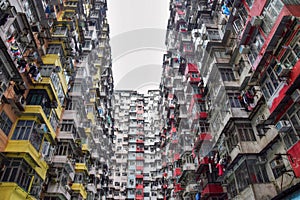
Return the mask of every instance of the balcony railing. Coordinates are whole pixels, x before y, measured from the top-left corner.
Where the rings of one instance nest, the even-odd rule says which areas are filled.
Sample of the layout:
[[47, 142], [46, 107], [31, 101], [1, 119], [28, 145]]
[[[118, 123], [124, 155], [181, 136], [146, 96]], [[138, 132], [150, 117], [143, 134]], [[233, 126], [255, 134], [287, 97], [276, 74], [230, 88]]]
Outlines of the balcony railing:
[[65, 186], [63, 186], [59, 183], [54, 183], [54, 184], [50, 182], [47, 189], [47, 194], [50, 194], [56, 196], [64, 196], [66, 200], [70, 200], [71, 198], [71, 197], [70, 193], [66, 190]]

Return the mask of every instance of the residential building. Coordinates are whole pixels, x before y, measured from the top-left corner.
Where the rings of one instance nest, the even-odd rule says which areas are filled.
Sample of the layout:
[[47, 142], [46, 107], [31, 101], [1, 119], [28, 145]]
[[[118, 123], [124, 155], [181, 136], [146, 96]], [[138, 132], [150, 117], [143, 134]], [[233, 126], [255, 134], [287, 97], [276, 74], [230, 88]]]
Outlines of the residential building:
[[[1, 156], [0, 191], [3, 199], [43, 199], [47, 200], [56, 199], [103, 199], [108, 195], [109, 169], [111, 163], [113, 135], [112, 101], [113, 85], [109, 39], [109, 28], [106, 18], [106, 1], [93, 1], [88, 3], [84, 1], [57, 1], [31, 0], [25, 1], [1, 0], [1, 8], [0, 17], [1, 99], [0, 111], [1, 121], [0, 133], [1, 137]], [[96, 20], [92, 18], [93, 13], [100, 15]]]
[[300, 3], [296, 1], [258, 1], [254, 0], [244, 1], [233, 0], [229, 1], [201, 1], [187, 0], [185, 1], [170, 1], [170, 17], [168, 22], [166, 42], [168, 53], [164, 55], [163, 69], [161, 85], [161, 119], [164, 125], [160, 131], [163, 156], [164, 175], [160, 178], [163, 182], [163, 193], [165, 198], [178, 199], [206, 199], [278, 199], [295, 197], [299, 196], [298, 192], [299, 184], [298, 153], [299, 139], [297, 135], [299, 102], [299, 53], [297, 49], [299, 45], [299, 9]]
[[140, 94], [135, 91], [125, 90], [116, 90], [114, 94], [115, 143], [114, 172], [114, 194], [113, 199], [162, 199], [162, 195], [159, 194], [159, 185], [157, 180], [160, 174], [161, 164], [161, 155], [159, 147], [158, 149], [159, 137], [159, 132], [158, 103], [160, 98], [158, 90], [154, 91], [148, 91], [148, 94]]

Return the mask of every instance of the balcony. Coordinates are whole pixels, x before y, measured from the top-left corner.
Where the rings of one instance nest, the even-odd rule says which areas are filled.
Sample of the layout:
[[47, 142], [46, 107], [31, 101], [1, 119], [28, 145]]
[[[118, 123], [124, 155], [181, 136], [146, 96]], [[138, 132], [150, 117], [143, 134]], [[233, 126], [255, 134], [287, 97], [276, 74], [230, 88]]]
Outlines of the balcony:
[[[18, 157], [24, 157], [24, 158], [31, 166], [35, 166], [37, 167], [33, 167], [39, 176], [44, 180], [45, 180], [48, 167], [47, 163], [43, 160], [41, 159], [41, 155], [37, 151], [30, 142], [31, 141], [25, 140], [9, 140], [9, 141], [5, 149], [5, 152], [8, 153], [12, 153], [16, 155]], [[28, 153], [31, 156], [27, 156]]]
[[49, 182], [47, 189], [47, 194], [52, 196], [52, 195], [59, 198], [63, 198], [67, 200], [70, 200], [71, 199], [71, 195], [69, 193], [66, 189], [66, 186], [63, 186], [59, 183], [55, 183]]
[[2, 200], [3, 199], [11, 199], [15, 200], [16, 199], [24, 199], [35, 200], [37, 199], [30, 195], [15, 183], [9, 182], [2, 182], [1, 184], [0, 191]]
[[83, 184], [79, 183], [73, 183], [71, 188], [73, 191], [73, 192], [78, 193], [83, 197], [81, 198], [86, 199], [87, 197], [87, 193], [85, 187], [84, 188]]
[[204, 168], [205, 170], [205, 165], [206, 167], [209, 163], [213, 163], [213, 161], [209, 158], [211, 157], [206, 156], [201, 159], [200, 160], [199, 165], [198, 163], [197, 174], [201, 174], [203, 170]]
[[201, 197], [206, 198], [212, 196], [222, 196], [227, 194], [225, 192], [224, 194], [223, 188], [220, 183], [208, 183], [202, 191], [201, 196]]
[[193, 120], [203, 120], [207, 119], [208, 115], [209, 114], [205, 111], [199, 111], [201, 112], [197, 112], [193, 117]]
[[52, 157], [53, 166], [56, 167], [65, 167], [66, 170], [69, 174], [72, 180], [74, 179], [74, 176], [75, 170], [73, 165], [68, 157], [64, 155], [56, 155]]
[[97, 192], [95, 184], [91, 183], [90, 183], [88, 184], [87, 185], [87, 191], [89, 191], [95, 194], [97, 193]]
[[136, 160], [144, 160], [144, 157], [142, 156], [136, 156]]
[[55, 140], [56, 134], [51, 124], [50, 123], [46, 114], [47, 113], [49, 116], [50, 112], [49, 114], [46, 110], [44, 112], [44, 110], [45, 108], [43, 110], [42, 106], [38, 105], [26, 105], [25, 108], [25, 110], [23, 114], [31, 115], [41, 117], [44, 123], [46, 124], [47, 128], [50, 132], [51, 139]]
[[138, 139], [136, 141], [137, 144], [144, 144], [144, 140]]
[[240, 192], [238, 195], [245, 198], [246, 197], [249, 199], [262, 199], [266, 197], [268, 197], [268, 199], [272, 199], [277, 193], [274, 185], [272, 184], [274, 183], [258, 183], [250, 185]]
[[237, 155], [244, 154], [255, 154], [259, 153], [260, 147], [257, 143], [256, 141], [239, 141], [231, 151], [230, 154], [230, 156], [233, 162], [237, 157], [239, 156]]
[[89, 174], [88, 169], [85, 163], [76, 163], [75, 166], [75, 171], [78, 172], [86, 172], [88, 175], [88, 172]]

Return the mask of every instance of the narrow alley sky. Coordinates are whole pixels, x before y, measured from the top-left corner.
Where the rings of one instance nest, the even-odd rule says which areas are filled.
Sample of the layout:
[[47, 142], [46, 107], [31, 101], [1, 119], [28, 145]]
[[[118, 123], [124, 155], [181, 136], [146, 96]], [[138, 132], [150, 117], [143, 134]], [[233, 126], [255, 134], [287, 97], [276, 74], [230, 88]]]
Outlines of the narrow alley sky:
[[108, 22], [110, 26], [110, 42], [112, 50], [112, 61], [115, 89], [130, 89], [137, 90], [144, 93], [149, 89], [158, 89], [160, 81], [163, 55], [166, 51], [165, 40], [167, 23], [169, 15], [169, 0], [108, 0]]

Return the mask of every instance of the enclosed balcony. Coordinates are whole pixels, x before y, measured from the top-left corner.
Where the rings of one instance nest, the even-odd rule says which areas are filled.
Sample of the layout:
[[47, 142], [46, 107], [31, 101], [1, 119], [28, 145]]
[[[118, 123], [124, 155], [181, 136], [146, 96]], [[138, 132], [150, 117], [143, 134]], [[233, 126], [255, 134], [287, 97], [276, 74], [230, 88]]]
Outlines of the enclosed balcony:
[[[1, 198], [7, 199], [20, 198], [27, 199], [25, 198], [34, 199], [39, 198], [39, 194], [41, 191], [42, 179], [28, 163], [25, 159], [19, 158], [12, 158], [8, 159], [4, 166], [3, 174], [0, 178], [1, 186], [0, 185]], [[36, 184], [31, 183], [32, 177], [35, 177], [36, 180]], [[36, 185], [37, 184], [41, 185]]]
[[74, 165], [70, 158], [68, 157], [70, 156], [62, 155], [56, 155], [54, 156], [53, 156], [52, 160], [54, 167], [57, 167], [64, 168], [69, 175], [72, 180], [74, 179], [75, 170]]
[[31, 120], [19, 120], [16, 124], [16, 126], [14, 130], [11, 138], [8, 143], [6, 147], [5, 152], [20, 155], [17, 157], [23, 157], [25, 158], [27, 153], [30, 156], [25, 159], [32, 164], [40, 166], [36, 170], [40, 177], [45, 178], [48, 167], [47, 163], [43, 160], [40, 159], [39, 153], [42, 147], [44, 134], [48, 131], [44, 123], [42, 130], [40, 127], [35, 121]]
[[256, 142], [256, 137], [253, 129], [251, 123], [247, 122], [241, 122], [237, 123], [237, 122], [228, 127], [227, 126], [227, 131], [225, 135], [226, 139], [226, 143], [227, 143], [230, 156], [232, 160], [232, 161], [239, 156], [245, 154], [252, 154], [259, 153], [260, 149], [260, 145], [259, 147], [257, 140]]
[[210, 199], [210, 197], [221, 198], [226, 198], [226, 194], [224, 190], [223, 189], [223, 188], [220, 183], [208, 183], [204, 188], [201, 193], [201, 198], [206, 199]]
[[249, 196], [249, 198], [254, 199], [262, 199], [263, 195], [267, 196], [267, 195], [271, 198], [277, 194], [274, 184], [270, 182], [266, 169], [265, 163], [260, 161], [257, 156], [246, 156], [239, 161], [239, 162], [235, 164], [234, 169], [232, 173], [227, 174], [228, 179], [227, 180], [227, 191], [230, 198], [234, 198], [238, 195], [244, 196], [245, 195]]
[[56, 172], [50, 171], [48, 172], [53, 175], [53, 177], [49, 182], [45, 196], [54, 196], [58, 198], [63, 198], [67, 200], [70, 200], [71, 198], [70, 191], [71, 189], [68, 182], [68, 179], [64, 173], [67, 173], [58, 169]]

